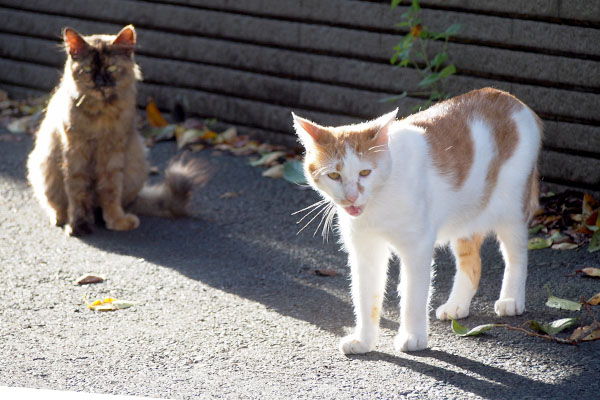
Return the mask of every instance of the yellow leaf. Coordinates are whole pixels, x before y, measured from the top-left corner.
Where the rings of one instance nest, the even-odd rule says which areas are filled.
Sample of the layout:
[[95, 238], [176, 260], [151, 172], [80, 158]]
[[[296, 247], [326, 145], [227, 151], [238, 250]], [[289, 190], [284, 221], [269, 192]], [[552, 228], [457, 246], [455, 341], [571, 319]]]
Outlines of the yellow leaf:
[[97, 300], [90, 304], [84, 294], [83, 299], [87, 307], [95, 311], [113, 311], [121, 309], [128, 308], [136, 304], [136, 303], [131, 301], [125, 300], [119, 300], [114, 298], [108, 297], [103, 300]]
[[148, 103], [146, 107], [146, 111], [147, 119], [150, 125], [154, 127], [162, 127], [168, 125], [167, 121], [162, 115], [154, 101], [152, 97], [149, 97]]
[[213, 140], [217, 138], [218, 136], [218, 134], [216, 132], [212, 131], [208, 130], [210, 131], [206, 131], [201, 137], [202, 140]]

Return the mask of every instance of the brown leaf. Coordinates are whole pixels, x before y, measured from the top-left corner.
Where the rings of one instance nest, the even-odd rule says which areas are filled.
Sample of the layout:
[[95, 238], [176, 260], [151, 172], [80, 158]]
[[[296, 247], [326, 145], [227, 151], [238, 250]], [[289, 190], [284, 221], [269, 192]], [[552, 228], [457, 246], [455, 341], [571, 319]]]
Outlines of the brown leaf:
[[222, 199], [228, 199], [235, 198], [239, 197], [242, 193], [243, 192], [226, 192], [220, 195], [221, 200]]
[[588, 300], [587, 301], [586, 303], [593, 306], [598, 305], [600, 304], [600, 293], [597, 293]]
[[167, 126], [168, 124], [167, 120], [163, 117], [152, 97], [148, 98], [148, 103], [146, 107], [146, 113], [147, 119], [149, 123], [152, 127], [160, 127]]
[[600, 339], [600, 325], [597, 323], [593, 323], [595, 324], [579, 327], [574, 330], [569, 339], [575, 341], [589, 341], [596, 340]]
[[79, 285], [90, 284], [95, 283], [99, 283], [104, 281], [104, 279], [102, 276], [90, 274], [86, 274], [81, 276], [74, 282]]
[[335, 277], [337, 274], [337, 272], [333, 270], [325, 269], [318, 269], [314, 270], [314, 272], [317, 276], [330, 277]]

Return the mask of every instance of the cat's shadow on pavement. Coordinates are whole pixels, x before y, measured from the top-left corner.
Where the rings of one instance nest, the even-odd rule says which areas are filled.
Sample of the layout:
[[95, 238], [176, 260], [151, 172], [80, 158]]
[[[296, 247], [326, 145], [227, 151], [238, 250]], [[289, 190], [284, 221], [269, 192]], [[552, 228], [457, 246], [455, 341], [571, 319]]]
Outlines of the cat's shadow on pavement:
[[[422, 351], [403, 354], [399, 356], [376, 351], [365, 355], [350, 356], [350, 358], [359, 359], [366, 362], [386, 362], [404, 369], [408, 369], [447, 385], [451, 385], [463, 391], [472, 393], [483, 398], [519, 398], [519, 394], [525, 386], [529, 393], [536, 393], [539, 398], [552, 398], [552, 394], [560, 391], [560, 387], [567, 388], [574, 384], [568, 381], [550, 384], [538, 381], [516, 373], [510, 372], [503, 368], [439, 350], [433, 349], [427, 349]], [[434, 365], [440, 363], [446, 364], [442, 366]]]

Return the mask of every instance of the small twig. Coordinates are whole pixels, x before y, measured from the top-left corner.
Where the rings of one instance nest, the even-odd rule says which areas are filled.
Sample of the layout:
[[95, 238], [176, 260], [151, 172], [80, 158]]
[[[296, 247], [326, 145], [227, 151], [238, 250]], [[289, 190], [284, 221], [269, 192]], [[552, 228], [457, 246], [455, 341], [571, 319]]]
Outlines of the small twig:
[[542, 338], [547, 340], [554, 341], [561, 344], [565, 344], [576, 345], [580, 343], [578, 341], [568, 340], [545, 334], [540, 334], [526, 329], [522, 327], [517, 327], [506, 324], [497, 324], [496, 326], [500, 327], [504, 327], [510, 330], [514, 330], [519, 331], [531, 336]]

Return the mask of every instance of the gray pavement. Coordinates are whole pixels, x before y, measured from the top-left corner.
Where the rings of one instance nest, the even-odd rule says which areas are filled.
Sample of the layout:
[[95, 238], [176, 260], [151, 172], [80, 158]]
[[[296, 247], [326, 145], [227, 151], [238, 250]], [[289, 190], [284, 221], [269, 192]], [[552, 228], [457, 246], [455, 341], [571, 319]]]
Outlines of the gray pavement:
[[[430, 349], [408, 354], [395, 352], [392, 341], [398, 322], [396, 287], [398, 270], [397, 262], [392, 264], [379, 348], [369, 355], [346, 357], [337, 352], [337, 342], [354, 324], [345, 257], [334, 239], [326, 243], [308, 230], [298, 235], [293, 212], [318, 200], [314, 193], [279, 180], [260, 177], [261, 170], [247, 166], [248, 159], [205, 151], [193, 155], [208, 160], [215, 172], [212, 181], [194, 197], [194, 218], [176, 220], [142, 217], [140, 229], [122, 234], [101, 229], [82, 239], [66, 237], [61, 229], [50, 226], [25, 183], [25, 158], [33, 143], [29, 137], [18, 142], [0, 142], [0, 374], [0, 385], [179, 399], [211, 398], [242, 399], [308, 399], [483, 398], [498, 399], [551, 398], [598, 399], [600, 395], [600, 341], [577, 346], [561, 345], [498, 328], [476, 338], [459, 338], [430, 312]], [[574, 299], [600, 292], [600, 281], [566, 276], [578, 268], [600, 264], [598, 253], [546, 250], [531, 252], [526, 313], [522, 317], [500, 318], [493, 313], [493, 303], [499, 292], [503, 265], [495, 244], [491, 239], [483, 247], [483, 277], [468, 318], [462, 322], [471, 327], [484, 323], [505, 322], [518, 325], [530, 319], [546, 321], [579, 314], [547, 308], [545, 284], [549, 282], [556, 296]], [[446, 299], [454, 270], [447, 250], [437, 251], [437, 272], [433, 281], [432, 310]], [[85, 293], [90, 300], [108, 296], [140, 302], [130, 309], [101, 313], [88, 310], [81, 299]], [[161, 170], [176, 151], [174, 142], [158, 144], [151, 151], [151, 159]], [[104, 283], [80, 287], [72, 282], [86, 271], [106, 276]], [[318, 267], [338, 271], [336, 277], [323, 277], [310, 273]], [[241, 192], [237, 198], [219, 198], [224, 192]]]

